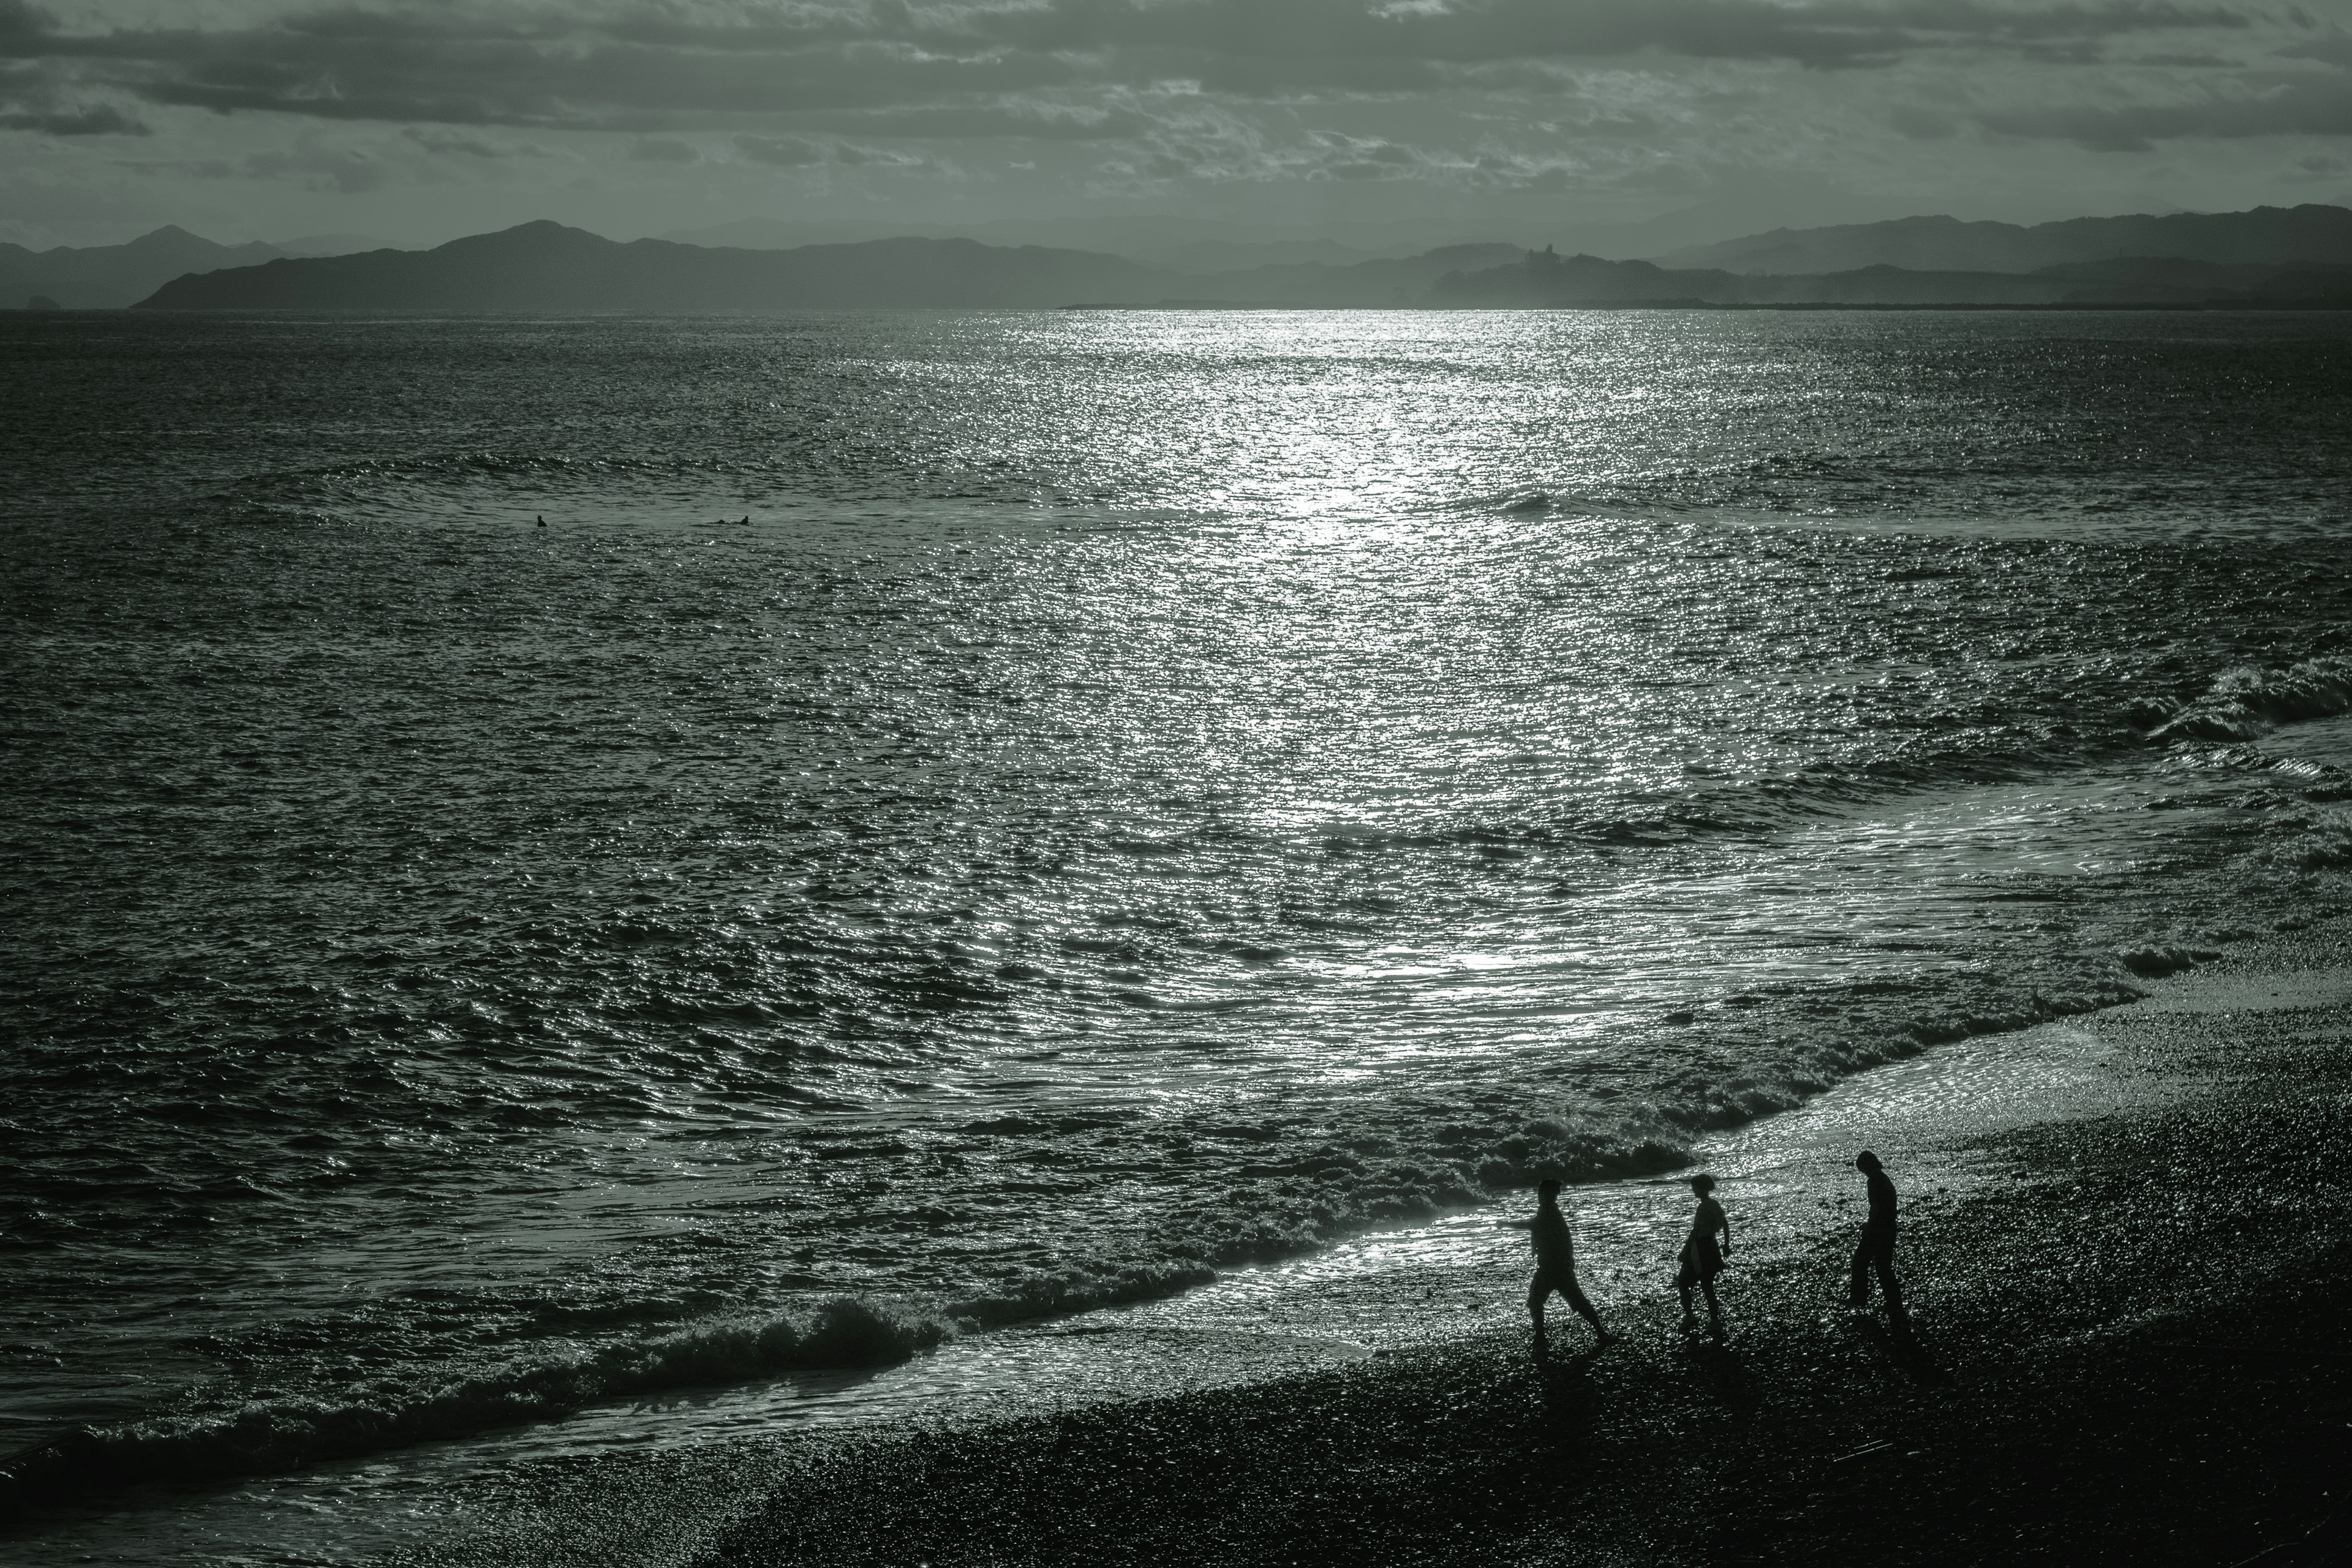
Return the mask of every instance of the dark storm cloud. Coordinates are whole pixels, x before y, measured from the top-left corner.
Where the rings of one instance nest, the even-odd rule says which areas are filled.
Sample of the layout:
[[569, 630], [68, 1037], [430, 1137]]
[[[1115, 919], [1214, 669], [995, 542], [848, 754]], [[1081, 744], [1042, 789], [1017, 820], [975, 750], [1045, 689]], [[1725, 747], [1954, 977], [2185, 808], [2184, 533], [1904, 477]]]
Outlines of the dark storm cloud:
[[656, 131], [827, 111], [998, 112], [989, 129], [903, 134], [1082, 136], [1089, 123], [1030, 108], [1042, 98], [1180, 80], [1244, 99], [1320, 93], [1395, 95], [1440, 89], [1472, 70], [1643, 55], [1852, 68], [1931, 51], [1994, 51], [2050, 59], [2094, 58], [2109, 39], [2147, 35], [2242, 30], [2247, 18], [2232, 9], [2140, 0], [2030, 6], [1946, 0], [1785, 5], [1768, 0], [1475, 0], [1386, 5], [1349, 0], [1052, 0], [1013, 5], [746, 5], [735, 12], [628, 5], [585, 17], [527, 6], [486, 5], [472, 13], [350, 6], [298, 11], [262, 26], [75, 32], [21, 0], [0, 0], [0, 56], [41, 61], [155, 104], [284, 113], [315, 119]]
[[940, 32], [896, 7], [848, 14], [819, 26], [680, 28], [643, 22], [555, 21], [521, 12], [509, 20], [355, 8], [300, 13], [266, 26], [236, 29], [151, 29], [70, 34], [21, 0], [0, 0], [0, 56], [64, 64], [152, 102], [226, 111], [263, 110], [328, 120], [650, 130], [803, 110], [914, 104], [1017, 91], [1076, 80], [1072, 63], [1003, 47], [955, 55], [922, 46]]
[[22, 0], [0, 0], [0, 50], [28, 42], [37, 43], [56, 29], [55, 19]]
[[2330, 31], [2319, 37], [2304, 40], [2282, 48], [2278, 52], [2283, 58], [2313, 59], [2352, 69], [2352, 33], [2338, 29]]

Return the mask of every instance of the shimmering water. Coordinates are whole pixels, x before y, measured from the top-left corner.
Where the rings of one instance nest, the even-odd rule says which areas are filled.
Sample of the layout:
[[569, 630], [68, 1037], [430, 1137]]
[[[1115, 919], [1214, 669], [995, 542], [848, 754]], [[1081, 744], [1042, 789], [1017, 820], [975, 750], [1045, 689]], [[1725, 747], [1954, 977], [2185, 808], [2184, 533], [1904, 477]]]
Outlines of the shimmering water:
[[1079, 313], [695, 321], [321, 321], [22, 316], [0, 325], [4, 935], [0, 1449], [95, 1429], [46, 1479], [252, 1474], [674, 1389], [905, 1353], [964, 1326], [1149, 1297], [1497, 1195], [1551, 1168], [1580, 1177], [1666, 1168], [1704, 1131], [1790, 1105], [1866, 1064], [2133, 995], [2141, 977], [2334, 901], [2352, 849], [2338, 715], [2352, 706], [2352, 324], [2338, 315]]

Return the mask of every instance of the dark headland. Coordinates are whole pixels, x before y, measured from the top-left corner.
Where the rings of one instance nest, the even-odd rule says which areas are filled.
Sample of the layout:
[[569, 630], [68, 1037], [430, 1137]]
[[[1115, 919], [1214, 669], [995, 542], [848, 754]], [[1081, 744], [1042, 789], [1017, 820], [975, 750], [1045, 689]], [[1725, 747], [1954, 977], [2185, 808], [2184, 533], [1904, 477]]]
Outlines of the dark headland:
[[1742, 1259], [1727, 1285], [1736, 1333], [1722, 1352], [1678, 1340], [1669, 1280], [1642, 1300], [1602, 1302], [1624, 1343], [1591, 1356], [1578, 1330], [1538, 1374], [1519, 1331], [1463, 1340], [1278, 1381], [985, 1425], [789, 1442], [745, 1462], [721, 1506], [670, 1510], [593, 1471], [517, 1478], [517, 1506], [501, 1526], [400, 1552], [398, 1562], [446, 1565], [592, 1560], [764, 1568], [791, 1564], [1223, 1563], [1479, 1564], [2315, 1564], [2337, 1562], [2352, 1479], [2352, 1356], [2341, 1338], [2340, 1279], [2352, 1255], [2344, 1150], [2352, 1132], [2352, 924], [2340, 917], [2160, 984], [2151, 1000], [2076, 1021], [2097, 1037], [2119, 1109], [1910, 1148], [1897, 1172], [1970, 1172], [1962, 1196], [1910, 1203], [1898, 1255], [1916, 1326], [1906, 1342], [1842, 1302], [1850, 1230], [1825, 1215], [1760, 1267]]
[[[1345, 265], [1314, 261], [1222, 271], [1186, 271], [1097, 252], [914, 237], [772, 250], [714, 247], [649, 239], [621, 243], [543, 220], [425, 249], [273, 260], [180, 275], [138, 303], [157, 310], [731, 313], [822, 308], [1035, 308], [1076, 305], [1486, 308], [1844, 306], [1864, 308], [2120, 306], [2340, 308], [2352, 304], [2352, 209], [2312, 205], [2236, 214], [2075, 221], [2053, 239], [2037, 230], [1917, 219], [1822, 239], [1832, 231], [1761, 237], [1758, 252], [1726, 254], [1734, 266], [1669, 266], [1482, 243]], [[1834, 270], [1777, 271], [1777, 260], [1836, 261], [1899, 253], [1903, 266], [1878, 258]], [[1937, 264], [1936, 237], [1967, 263]], [[1986, 261], [2037, 261], [2033, 268], [1983, 267]]]

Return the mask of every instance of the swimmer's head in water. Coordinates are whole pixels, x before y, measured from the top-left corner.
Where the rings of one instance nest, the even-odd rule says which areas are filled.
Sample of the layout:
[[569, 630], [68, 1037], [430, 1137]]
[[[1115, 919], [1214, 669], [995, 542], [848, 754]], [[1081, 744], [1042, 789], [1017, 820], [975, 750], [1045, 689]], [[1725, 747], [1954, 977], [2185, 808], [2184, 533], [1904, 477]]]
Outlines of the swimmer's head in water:
[[1709, 1194], [1716, 1185], [1716, 1179], [1709, 1174], [1702, 1173], [1690, 1178], [1689, 1184], [1695, 1192], [1703, 1197]]
[[1560, 1182], [1555, 1178], [1545, 1178], [1538, 1184], [1538, 1190], [1540, 1201], [1548, 1202], [1555, 1201], [1560, 1187]]
[[1865, 1172], [1876, 1171], [1881, 1168], [1881, 1163], [1877, 1156], [1871, 1151], [1865, 1150], [1858, 1154], [1855, 1160], [1856, 1169]]

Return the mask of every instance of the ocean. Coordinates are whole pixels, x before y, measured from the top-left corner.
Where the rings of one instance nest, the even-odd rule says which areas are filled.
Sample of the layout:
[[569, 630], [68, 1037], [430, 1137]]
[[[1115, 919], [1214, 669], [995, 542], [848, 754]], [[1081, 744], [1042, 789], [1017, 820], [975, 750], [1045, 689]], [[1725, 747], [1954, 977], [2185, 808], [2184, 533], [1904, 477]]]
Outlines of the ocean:
[[[2352, 818], [2352, 317], [2278, 312], [841, 312], [742, 321], [2, 316], [0, 936], [0, 1468], [16, 1478], [16, 1550], [136, 1559], [162, 1519], [325, 1466], [352, 1487], [423, 1446], [462, 1467], [628, 1410], [600, 1441], [635, 1452], [688, 1442], [707, 1390], [857, 1408], [872, 1367], [942, 1368], [894, 1411], [950, 1405], [1017, 1326], [1223, 1289], [1269, 1267], [1340, 1271], [1381, 1237], [1486, 1224], [1546, 1173], [1592, 1184], [1679, 1169], [1701, 1141], [1789, 1110], [1874, 1065], [1964, 1048], [2126, 999], [2237, 942], [2344, 908]], [[304, 1561], [332, 1561], [344, 1500], [310, 1506]]]

